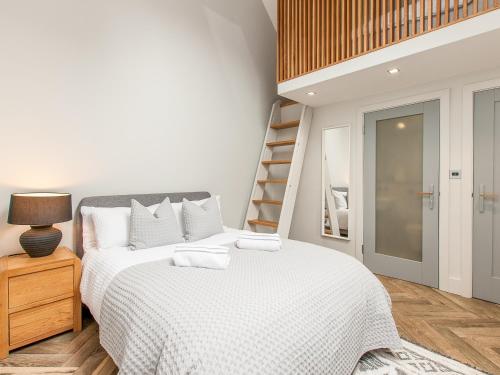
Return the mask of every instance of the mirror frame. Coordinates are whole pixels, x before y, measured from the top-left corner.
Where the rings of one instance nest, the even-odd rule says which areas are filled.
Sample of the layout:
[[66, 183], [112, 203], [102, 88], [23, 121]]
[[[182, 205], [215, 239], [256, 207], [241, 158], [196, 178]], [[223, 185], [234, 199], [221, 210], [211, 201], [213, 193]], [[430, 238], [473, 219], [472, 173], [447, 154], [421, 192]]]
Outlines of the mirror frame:
[[[351, 210], [349, 211], [348, 222], [348, 237], [337, 236], [332, 234], [325, 234], [324, 219], [326, 205], [325, 198], [325, 171], [326, 165], [325, 161], [326, 155], [325, 137], [326, 131], [341, 128], [348, 128], [349, 139], [347, 161], [349, 166], [348, 171], [348, 180], [349, 198], [351, 199], [352, 195], [351, 190], [351, 124], [349, 123], [337, 125], [322, 129], [322, 140], [321, 163], [322, 176], [321, 181], [321, 236], [347, 241], [351, 241], [351, 232], [352, 214]], [[349, 207], [351, 206], [349, 203]]]

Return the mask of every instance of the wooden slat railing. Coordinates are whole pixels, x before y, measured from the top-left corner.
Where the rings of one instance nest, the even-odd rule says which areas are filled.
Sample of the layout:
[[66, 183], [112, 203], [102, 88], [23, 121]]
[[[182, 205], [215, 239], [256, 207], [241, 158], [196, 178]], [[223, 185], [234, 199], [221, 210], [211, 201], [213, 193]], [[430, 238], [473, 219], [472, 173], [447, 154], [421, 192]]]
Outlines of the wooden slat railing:
[[277, 81], [282, 82], [297, 77], [400, 42], [485, 13], [500, 8], [500, 0], [278, 0], [278, 18]]

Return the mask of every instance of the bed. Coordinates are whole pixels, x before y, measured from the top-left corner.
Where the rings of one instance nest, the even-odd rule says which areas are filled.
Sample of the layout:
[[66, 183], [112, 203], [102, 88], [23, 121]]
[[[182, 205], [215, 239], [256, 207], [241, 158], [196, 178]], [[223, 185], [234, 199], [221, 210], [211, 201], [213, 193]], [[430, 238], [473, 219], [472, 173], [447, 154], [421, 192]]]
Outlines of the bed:
[[[232, 245], [239, 234], [238, 230], [226, 228], [224, 232], [200, 241], [207, 244], [228, 244], [232, 260], [226, 270], [174, 267], [171, 260], [175, 245], [166, 246], [131, 252], [127, 248], [81, 251], [81, 216], [77, 211], [76, 220], [77, 251], [83, 258], [81, 290], [83, 300], [99, 324], [101, 344], [118, 366], [121, 374], [351, 374], [362, 354], [378, 348], [397, 349], [401, 344], [391, 313], [391, 304], [387, 292], [375, 276], [354, 258], [327, 248], [292, 240], [283, 240], [283, 249], [277, 252], [238, 250]], [[129, 206], [132, 197], [146, 205], [158, 203], [168, 196], [172, 202], [179, 202], [184, 197], [191, 200], [207, 198], [209, 193], [190, 193], [120, 196], [85, 198], [78, 206], [109, 207]]]

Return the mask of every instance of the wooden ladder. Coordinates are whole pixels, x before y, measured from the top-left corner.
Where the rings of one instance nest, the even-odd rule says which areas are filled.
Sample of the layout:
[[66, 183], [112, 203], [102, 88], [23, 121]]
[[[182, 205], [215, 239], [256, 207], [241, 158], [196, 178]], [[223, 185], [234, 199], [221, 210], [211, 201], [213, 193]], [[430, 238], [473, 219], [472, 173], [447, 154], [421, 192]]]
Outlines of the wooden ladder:
[[282, 237], [287, 238], [289, 234], [300, 177], [312, 119], [312, 109], [299, 103], [288, 100], [279, 100], [273, 105], [251, 195], [244, 226], [245, 230], [278, 232]]

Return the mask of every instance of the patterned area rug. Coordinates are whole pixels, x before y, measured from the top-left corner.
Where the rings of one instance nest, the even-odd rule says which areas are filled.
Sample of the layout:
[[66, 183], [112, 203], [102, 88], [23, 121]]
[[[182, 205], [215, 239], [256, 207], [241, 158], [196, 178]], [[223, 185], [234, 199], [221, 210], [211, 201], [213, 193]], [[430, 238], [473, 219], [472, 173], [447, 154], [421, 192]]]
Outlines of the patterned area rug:
[[474, 369], [461, 363], [438, 354], [403, 340], [403, 349], [395, 351], [390, 351], [378, 350], [365, 354], [358, 363], [353, 375], [406, 375], [429, 374], [456, 375], [484, 375], [485, 373]]

